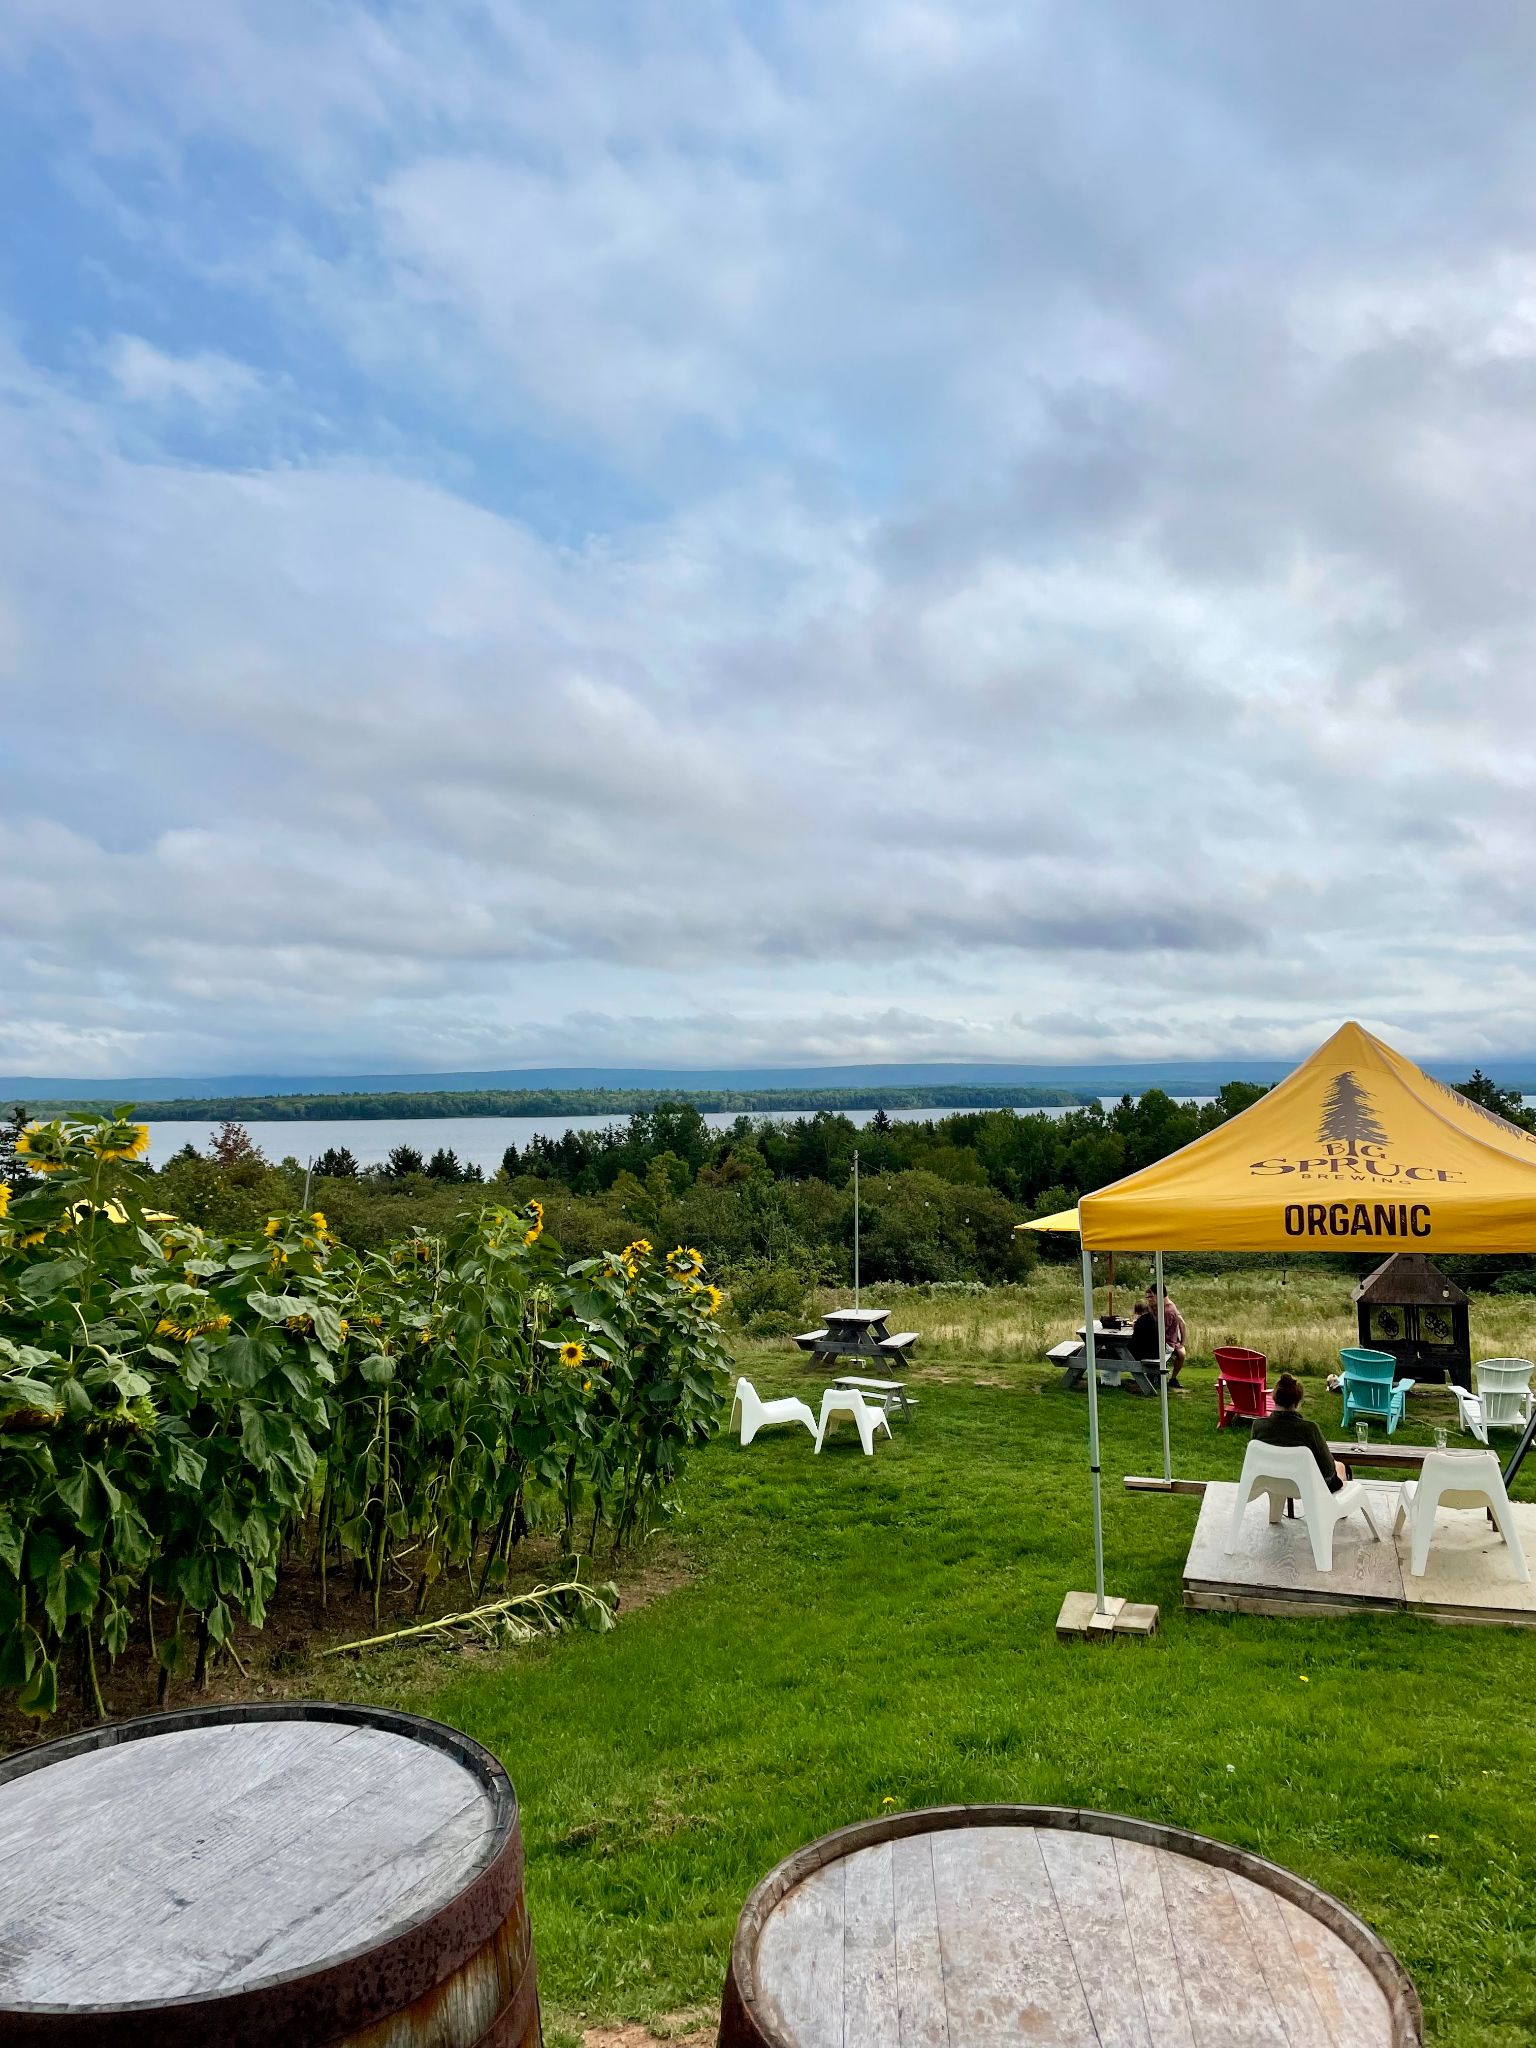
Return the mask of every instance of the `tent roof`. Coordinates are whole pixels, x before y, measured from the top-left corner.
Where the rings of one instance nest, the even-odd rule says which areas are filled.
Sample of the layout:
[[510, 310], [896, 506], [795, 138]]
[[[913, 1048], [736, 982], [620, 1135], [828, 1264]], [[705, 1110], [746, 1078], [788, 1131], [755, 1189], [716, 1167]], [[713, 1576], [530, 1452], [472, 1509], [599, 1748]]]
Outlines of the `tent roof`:
[[1351, 1296], [1356, 1303], [1399, 1307], [1422, 1306], [1466, 1305], [1470, 1297], [1423, 1255], [1397, 1253], [1390, 1256], [1355, 1287]]
[[1079, 1230], [1079, 1218], [1077, 1208], [1061, 1211], [1014, 1226], [1015, 1231], [1025, 1230], [1065, 1234], [1077, 1234]]
[[1080, 1200], [1082, 1242], [1087, 1249], [1522, 1251], [1536, 1249], [1536, 1138], [1435, 1080], [1354, 1022], [1345, 1024], [1299, 1068], [1251, 1107], [1167, 1158]]

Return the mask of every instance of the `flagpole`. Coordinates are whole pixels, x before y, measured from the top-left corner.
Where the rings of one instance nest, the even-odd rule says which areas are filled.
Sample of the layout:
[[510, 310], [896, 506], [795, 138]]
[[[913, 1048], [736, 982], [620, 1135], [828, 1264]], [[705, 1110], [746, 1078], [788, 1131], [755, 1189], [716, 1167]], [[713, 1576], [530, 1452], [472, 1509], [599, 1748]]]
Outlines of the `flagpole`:
[[857, 1309], [860, 1304], [860, 1208], [859, 1185], [859, 1154], [856, 1147], [853, 1153], [853, 1188], [854, 1210], [853, 1263], [854, 1305]]

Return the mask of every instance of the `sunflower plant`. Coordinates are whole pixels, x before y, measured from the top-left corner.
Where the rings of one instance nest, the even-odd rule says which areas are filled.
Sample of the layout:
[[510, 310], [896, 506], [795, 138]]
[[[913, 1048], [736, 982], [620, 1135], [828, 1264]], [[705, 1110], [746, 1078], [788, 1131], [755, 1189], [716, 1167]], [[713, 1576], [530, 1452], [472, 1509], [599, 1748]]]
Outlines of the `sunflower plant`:
[[219, 1237], [153, 1207], [144, 1128], [122, 1112], [33, 1126], [21, 1135], [29, 1183], [0, 1204], [0, 1682], [30, 1714], [49, 1715], [72, 1678], [87, 1709], [103, 1712], [101, 1669], [138, 1643], [161, 1672], [161, 1698], [174, 1677], [233, 1649], [237, 1626], [262, 1626], [285, 1555], [322, 1581], [345, 1572], [378, 1612], [385, 1592], [414, 1586], [418, 1607], [444, 1570], [466, 1569], [481, 1588], [504, 1577], [513, 1547], [532, 1529], [622, 1544], [642, 1530], [671, 1485], [686, 1447], [706, 1435], [718, 1413], [725, 1357], [715, 1322], [721, 1299], [686, 1246], [663, 1258], [643, 1239], [608, 1257], [567, 1267], [536, 1203], [467, 1215], [444, 1237], [414, 1233], [386, 1252], [360, 1255], [337, 1243], [322, 1211], [279, 1214], [246, 1236]]

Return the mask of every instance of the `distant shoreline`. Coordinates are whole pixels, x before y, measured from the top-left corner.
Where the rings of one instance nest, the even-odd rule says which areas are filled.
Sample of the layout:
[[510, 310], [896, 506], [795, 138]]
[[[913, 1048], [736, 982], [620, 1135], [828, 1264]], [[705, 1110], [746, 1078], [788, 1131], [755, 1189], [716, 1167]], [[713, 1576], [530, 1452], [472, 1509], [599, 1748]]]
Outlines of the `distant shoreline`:
[[[209, 1097], [135, 1102], [134, 1115], [152, 1122], [319, 1122], [468, 1117], [628, 1115], [668, 1104], [686, 1104], [703, 1113], [794, 1114], [841, 1111], [998, 1109], [1033, 1110], [1089, 1107], [1100, 1097], [1078, 1088], [1035, 1086], [967, 1086], [946, 1087], [847, 1087], [824, 1089], [685, 1089], [677, 1088], [437, 1091]], [[102, 1099], [31, 1100], [26, 1106], [35, 1117], [101, 1110]]]

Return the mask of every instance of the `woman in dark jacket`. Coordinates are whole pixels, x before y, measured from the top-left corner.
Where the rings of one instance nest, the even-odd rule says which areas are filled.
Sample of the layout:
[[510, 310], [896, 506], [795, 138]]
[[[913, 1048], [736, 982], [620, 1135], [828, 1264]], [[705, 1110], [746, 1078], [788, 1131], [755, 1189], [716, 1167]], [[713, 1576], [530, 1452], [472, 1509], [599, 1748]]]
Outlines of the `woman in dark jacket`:
[[1273, 1414], [1252, 1426], [1251, 1439], [1284, 1447], [1305, 1447], [1310, 1451], [1330, 1491], [1337, 1492], [1343, 1485], [1319, 1426], [1299, 1413], [1303, 1394], [1301, 1383], [1291, 1374], [1282, 1374], [1274, 1390], [1276, 1407]]

